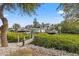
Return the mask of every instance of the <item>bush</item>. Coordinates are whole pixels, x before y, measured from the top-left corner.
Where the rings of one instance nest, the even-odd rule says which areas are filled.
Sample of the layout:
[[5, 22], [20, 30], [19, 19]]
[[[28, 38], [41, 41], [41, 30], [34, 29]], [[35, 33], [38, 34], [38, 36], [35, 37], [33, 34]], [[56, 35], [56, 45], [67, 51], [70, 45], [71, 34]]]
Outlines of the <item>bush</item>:
[[77, 53], [79, 54], [79, 34], [57, 34], [51, 35], [47, 34], [43, 33], [45, 34], [39, 34], [35, 35], [35, 40], [31, 43], [33, 44], [45, 47], [46, 48], [54, 48], [62, 50], [67, 50], [65, 51]]
[[8, 36], [7, 37], [9, 42], [17, 42], [18, 40], [18, 35], [20, 40], [20, 41], [24, 39], [24, 35], [26, 39], [29, 39], [31, 37], [29, 35], [22, 33], [20, 33], [8, 32]]

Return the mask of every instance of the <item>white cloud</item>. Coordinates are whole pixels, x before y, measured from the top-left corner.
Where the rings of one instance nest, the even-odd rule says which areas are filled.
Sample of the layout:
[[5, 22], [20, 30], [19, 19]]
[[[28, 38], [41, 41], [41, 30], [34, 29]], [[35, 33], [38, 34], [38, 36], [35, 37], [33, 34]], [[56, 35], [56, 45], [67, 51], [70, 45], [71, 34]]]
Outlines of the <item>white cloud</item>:
[[63, 14], [65, 12], [63, 10], [59, 10], [58, 13], [59, 14]]

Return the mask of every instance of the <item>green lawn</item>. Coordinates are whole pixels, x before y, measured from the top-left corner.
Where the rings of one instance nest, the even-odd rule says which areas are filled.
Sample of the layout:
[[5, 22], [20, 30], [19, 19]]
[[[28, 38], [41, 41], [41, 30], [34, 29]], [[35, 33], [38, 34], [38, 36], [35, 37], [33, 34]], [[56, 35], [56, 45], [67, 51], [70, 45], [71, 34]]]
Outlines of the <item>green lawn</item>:
[[50, 35], [45, 33], [39, 33], [41, 34], [36, 34], [35, 37], [35, 39], [32, 43], [36, 45], [42, 46], [48, 48], [54, 48], [62, 50], [67, 50], [65, 51], [77, 53], [79, 54], [79, 34], [54, 34]]
[[[8, 42], [17, 42], [18, 41], [18, 37], [19, 35], [19, 39], [21, 42], [24, 38], [25, 36], [25, 39], [29, 39], [30, 37], [31, 36], [24, 33], [18, 33], [12, 32], [8, 32], [7, 36]], [[1, 34], [1, 33], [0, 32], [0, 34]]]
[[18, 35], [20, 40], [20, 41], [24, 39], [25, 36], [25, 39], [29, 39], [30, 37], [30, 36], [24, 33], [18, 33], [12, 32], [8, 32], [8, 36], [7, 37], [9, 42], [17, 42], [18, 40]]

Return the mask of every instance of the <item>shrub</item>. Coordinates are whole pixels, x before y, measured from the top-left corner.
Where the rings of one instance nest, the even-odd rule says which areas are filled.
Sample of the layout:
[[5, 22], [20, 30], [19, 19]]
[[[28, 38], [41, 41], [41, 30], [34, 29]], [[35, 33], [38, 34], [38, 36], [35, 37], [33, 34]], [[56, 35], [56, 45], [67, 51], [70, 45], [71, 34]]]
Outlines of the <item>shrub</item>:
[[79, 54], [79, 34], [57, 34], [51, 35], [47, 34], [43, 33], [45, 34], [39, 34], [35, 35], [35, 39], [32, 43], [36, 45], [42, 46], [46, 48], [54, 48], [62, 50], [67, 50], [65, 51], [77, 53]]

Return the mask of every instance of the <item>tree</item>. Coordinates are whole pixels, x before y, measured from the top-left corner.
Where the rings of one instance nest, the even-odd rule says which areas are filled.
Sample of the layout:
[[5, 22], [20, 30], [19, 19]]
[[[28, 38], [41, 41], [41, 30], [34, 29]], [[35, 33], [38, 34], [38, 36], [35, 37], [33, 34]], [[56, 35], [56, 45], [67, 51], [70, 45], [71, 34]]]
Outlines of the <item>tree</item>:
[[38, 23], [36, 18], [34, 18], [33, 25], [34, 28], [40, 28], [40, 26], [39, 21]]
[[44, 22], [42, 22], [41, 27], [44, 28], [45, 26]]
[[26, 25], [25, 28], [26, 29], [30, 30], [33, 26], [34, 25]]
[[13, 26], [13, 28], [15, 31], [16, 33], [20, 27], [21, 28], [22, 27], [18, 24], [16, 22]]
[[7, 36], [8, 22], [7, 18], [3, 16], [5, 15], [2, 13], [6, 10], [10, 11], [14, 9], [14, 12], [18, 7], [21, 11], [21, 13], [25, 14], [26, 13], [30, 15], [30, 14], [35, 13], [35, 8], [36, 10], [38, 6], [39, 8], [40, 4], [34, 3], [1, 3], [0, 6], [0, 19], [2, 22], [2, 26], [0, 27], [1, 33], [1, 46], [3, 47], [7, 47], [8, 45]]
[[66, 20], [60, 23], [59, 26], [62, 26], [62, 29], [61, 29], [63, 33], [79, 33], [79, 20], [76, 20], [72, 19], [74, 20], [67, 20], [69, 21]]
[[79, 4], [77, 3], [61, 3], [57, 9], [60, 10], [64, 11], [63, 15], [66, 20], [73, 19], [79, 19]]
[[77, 3], [61, 3], [58, 8], [58, 10], [63, 10], [63, 14], [62, 14], [64, 17], [65, 21], [62, 23], [64, 23], [63, 26], [64, 31], [73, 32], [79, 32], [79, 27], [78, 29], [79, 25], [79, 4]]

